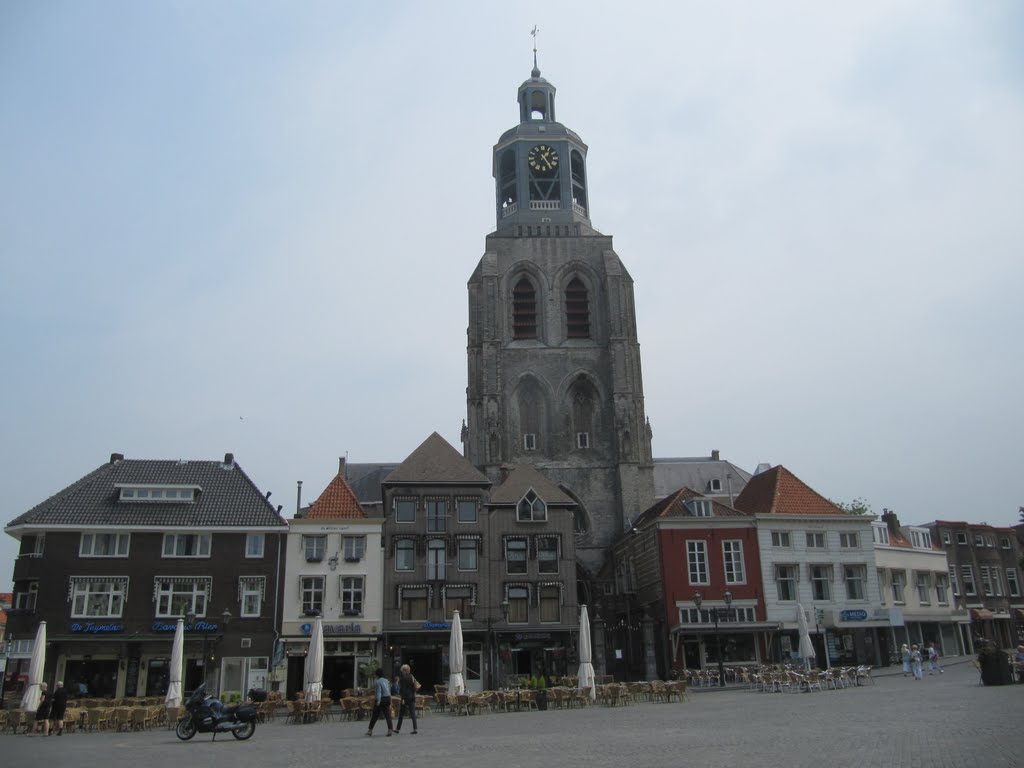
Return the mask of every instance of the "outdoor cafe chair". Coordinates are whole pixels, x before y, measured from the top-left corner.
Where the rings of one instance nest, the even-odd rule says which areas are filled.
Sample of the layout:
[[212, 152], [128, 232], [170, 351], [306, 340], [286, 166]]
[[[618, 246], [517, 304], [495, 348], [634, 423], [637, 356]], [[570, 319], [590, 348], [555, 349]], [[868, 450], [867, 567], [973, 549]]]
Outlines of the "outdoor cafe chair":
[[101, 708], [97, 707], [88, 710], [88, 727], [90, 731], [95, 730], [103, 730], [111, 726], [111, 716], [113, 712], [113, 708]]
[[431, 713], [431, 705], [434, 700], [432, 696], [424, 694], [416, 694], [416, 708], [418, 716], [426, 715]]

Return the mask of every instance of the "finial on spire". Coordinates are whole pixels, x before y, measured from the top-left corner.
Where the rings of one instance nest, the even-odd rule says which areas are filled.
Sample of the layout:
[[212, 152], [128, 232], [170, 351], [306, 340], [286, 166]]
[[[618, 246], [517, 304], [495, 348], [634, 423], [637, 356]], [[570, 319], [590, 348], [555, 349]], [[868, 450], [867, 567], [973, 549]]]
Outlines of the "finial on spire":
[[535, 78], [540, 77], [540, 71], [537, 62], [537, 36], [539, 29], [537, 25], [535, 25], [530, 33], [534, 39], [533, 48], [533, 52], [534, 64], [531, 76]]

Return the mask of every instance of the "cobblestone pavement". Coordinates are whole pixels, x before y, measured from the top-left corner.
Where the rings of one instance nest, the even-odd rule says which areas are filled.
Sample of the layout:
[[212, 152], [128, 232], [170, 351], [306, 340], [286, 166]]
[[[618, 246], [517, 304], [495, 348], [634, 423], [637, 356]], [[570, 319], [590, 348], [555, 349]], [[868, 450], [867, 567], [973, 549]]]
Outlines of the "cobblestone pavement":
[[962, 663], [917, 683], [900, 675], [880, 677], [875, 684], [845, 690], [808, 693], [760, 693], [737, 690], [695, 693], [684, 703], [644, 703], [622, 707], [502, 713], [458, 717], [435, 713], [421, 719], [420, 734], [385, 738], [386, 724], [378, 723], [373, 739], [365, 737], [366, 722], [336, 722], [299, 726], [278, 722], [259, 727], [251, 741], [237, 742], [229, 736], [198, 736], [189, 743], [178, 742], [171, 731], [77, 734], [52, 737], [13, 735], [0, 736], [0, 763], [11, 768], [40, 764], [53, 766], [154, 767], [178, 765], [232, 768], [402, 765], [406, 762], [418, 768], [480, 768], [554, 765], [597, 767], [698, 765], [702, 768], [781, 765], [799, 767], [1009, 768], [1024, 765], [1024, 731], [1021, 720], [1024, 686], [981, 687], [974, 667]]

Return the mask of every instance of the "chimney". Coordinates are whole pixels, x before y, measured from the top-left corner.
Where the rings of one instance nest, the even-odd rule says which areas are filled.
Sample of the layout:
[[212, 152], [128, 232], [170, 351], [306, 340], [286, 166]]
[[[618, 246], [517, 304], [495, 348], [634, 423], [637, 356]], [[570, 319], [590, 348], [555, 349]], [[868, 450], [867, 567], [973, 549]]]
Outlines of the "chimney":
[[233, 467], [234, 463], [234, 457], [233, 453], [225, 453], [224, 458], [223, 465], [224, 463], [225, 468], [229, 468]]
[[719, 450], [715, 449], [714, 448], [711, 452], [711, 459], [714, 461], [719, 461], [720, 459], [720, 454]]
[[504, 483], [508, 479], [509, 473], [509, 468], [507, 464], [501, 464], [499, 471], [500, 483]]
[[345, 476], [346, 461], [346, 457], [339, 457], [339, 464], [338, 475]]
[[301, 508], [301, 494], [303, 481], [299, 480], [297, 483], [297, 492], [296, 511], [296, 515], [298, 515]]
[[890, 535], [899, 534], [900, 523], [896, 513], [885, 508], [883, 508], [883, 513], [881, 517], [882, 521], [885, 522], [889, 531]]
[[109, 463], [113, 464], [119, 461], [123, 461], [125, 456], [121, 453], [111, 453]]

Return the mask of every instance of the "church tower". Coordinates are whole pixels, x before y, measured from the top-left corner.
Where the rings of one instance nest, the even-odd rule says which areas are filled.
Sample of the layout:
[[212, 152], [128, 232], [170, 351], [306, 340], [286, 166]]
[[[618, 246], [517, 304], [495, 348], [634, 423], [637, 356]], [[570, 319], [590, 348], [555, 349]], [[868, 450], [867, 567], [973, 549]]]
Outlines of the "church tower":
[[584, 568], [583, 578], [597, 576], [609, 544], [634, 517], [654, 503], [650, 424], [645, 417], [640, 352], [637, 336], [632, 279], [612, 246], [612, 239], [592, 228], [586, 165], [588, 147], [579, 136], [555, 119], [556, 88], [540, 75], [535, 59], [531, 77], [518, 88], [519, 123], [501, 136], [493, 150], [496, 230], [487, 236], [484, 254], [469, 281], [467, 424], [463, 434], [465, 456], [496, 482], [503, 464], [531, 464], [577, 501], [577, 559]]

